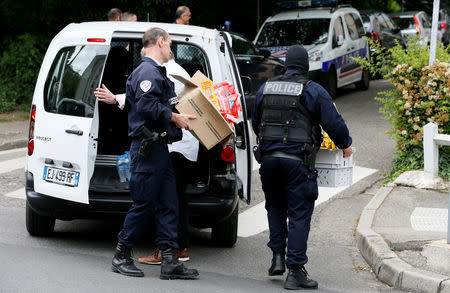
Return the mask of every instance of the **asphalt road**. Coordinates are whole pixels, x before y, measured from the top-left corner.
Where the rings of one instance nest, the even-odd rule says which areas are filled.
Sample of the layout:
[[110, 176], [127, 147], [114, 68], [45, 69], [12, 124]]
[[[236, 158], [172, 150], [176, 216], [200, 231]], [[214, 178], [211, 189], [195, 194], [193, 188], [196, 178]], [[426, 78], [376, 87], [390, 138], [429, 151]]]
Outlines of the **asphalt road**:
[[[24, 201], [15, 191], [24, 187], [23, 165], [14, 170], [0, 174], [0, 292], [213, 292], [282, 292], [283, 277], [267, 277], [267, 271], [271, 256], [267, 247], [268, 231], [245, 237], [240, 237], [233, 248], [216, 247], [209, 241], [209, 230], [192, 230], [191, 260], [186, 265], [199, 269], [200, 279], [193, 281], [159, 281], [159, 267], [139, 265], [145, 272], [145, 278], [126, 277], [110, 272], [110, 264], [116, 242], [116, 234], [120, 230], [122, 222], [79, 220], [69, 222], [57, 221], [54, 236], [46, 238], [29, 237], [25, 227], [25, 216]], [[307, 266], [311, 278], [319, 282], [319, 292], [394, 292], [391, 288], [377, 280], [355, 246], [354, 231], [361, 212], [375, 192], [377, 184], [381, 177], [379, 172], [365, 178], [317, 206], [313, 216], [308, 253], [310, 261]], [[337, 107], [347, 122], [354, 141], [356, 165], [384, 171], [389, 168], [395, 143], [384, 133], [389, 127], [378, 112], [379, 103], [373, 100], [377, 92], [390, 88], [385, 80], [372, 81], [370, 90], [364, 92], [358, 91], [351, 87], [344, 89], [336, 100]], [[241, 213], [253, 207], [263, 199], [258, 174], [254, 170], [252, 193], [254, 200], [250, 207], [241, 202]], [[149, 236], [133, 251], [136, 257], [150, 252], [152, 241]], [[0, 162], [24, 156], [26, 151], [14, 153], [0, 153]], [[256, 225], [260, 218], [251, 219]]]

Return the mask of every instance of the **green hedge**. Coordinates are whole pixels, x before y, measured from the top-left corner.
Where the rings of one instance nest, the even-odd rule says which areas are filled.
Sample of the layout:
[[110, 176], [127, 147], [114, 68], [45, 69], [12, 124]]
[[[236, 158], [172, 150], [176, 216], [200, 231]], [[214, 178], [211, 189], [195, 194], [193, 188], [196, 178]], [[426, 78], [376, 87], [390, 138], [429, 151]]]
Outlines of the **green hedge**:
[[41, 37], [28, 34], [24, 34], [4, 41], [1, 47], [4, 48], [0, 56], [0, 113], [8, 112], [15, 109], [19, 106], [28, 107], [32, 99], [34, 89], [36, 81], [45, 51], [48, 45], [48, 40]]
[[[389, 132], [397, 142], [395, 156], [392, 166], [387, 175], [386, 182], [391, 181], [405, 171], [423, 169], [423, 128], [427, 123], [432, 122], [438, 125], [439, 133], [450, 134], [450, 62], [450, 47], [446, 48], [438, 44], [436, 54], [436, 60], [433, 66], [428, 66], [430, 50], [428, 46], [421, 45], [418, 38], [408, 39], [408, 45], [406, 50], [399, 45], [388, 50], [381, 48], [378, 43], [369, 42], [379, 56], [370, 64], [362, 59], [358, 61], [370, 67], [372, 73], [382, 74], [385, 78], [389, 78], [395, 89], [378, 93], [376, 99], [384, 104], [380, 110], [388, 122], [392, 123], [392, 128]], [[450, 146], [440, 146], [439, 171], [440, 176], [446, 179], [450, 179]]]

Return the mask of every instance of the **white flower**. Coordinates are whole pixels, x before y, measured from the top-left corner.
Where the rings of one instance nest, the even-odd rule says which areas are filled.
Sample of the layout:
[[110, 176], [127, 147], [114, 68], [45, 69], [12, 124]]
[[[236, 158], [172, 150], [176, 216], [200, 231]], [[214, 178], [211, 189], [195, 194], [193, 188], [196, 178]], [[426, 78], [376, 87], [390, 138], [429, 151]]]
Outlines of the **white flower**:
[[401, 133], [402, 135], [406, 135], [407, 133], [406, 129], [405, 131], [404, 129]]
[[414, 124], [413, 128], [414, 130], [418, 130], [419, 128], [420, 127], [416, 124]]

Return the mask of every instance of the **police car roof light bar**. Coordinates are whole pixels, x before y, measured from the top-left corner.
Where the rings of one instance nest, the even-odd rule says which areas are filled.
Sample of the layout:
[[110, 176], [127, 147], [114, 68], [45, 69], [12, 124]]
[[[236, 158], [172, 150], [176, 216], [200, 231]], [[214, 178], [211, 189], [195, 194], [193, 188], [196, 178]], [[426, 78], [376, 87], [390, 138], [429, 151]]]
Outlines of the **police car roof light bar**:
[[287, 9], [303, 8], [320, 7], [337, 5], [338, 4], [338, 0], [301, 0], [297, 1], [290, 1], [278, 2], [274, 5], [280, 8]]

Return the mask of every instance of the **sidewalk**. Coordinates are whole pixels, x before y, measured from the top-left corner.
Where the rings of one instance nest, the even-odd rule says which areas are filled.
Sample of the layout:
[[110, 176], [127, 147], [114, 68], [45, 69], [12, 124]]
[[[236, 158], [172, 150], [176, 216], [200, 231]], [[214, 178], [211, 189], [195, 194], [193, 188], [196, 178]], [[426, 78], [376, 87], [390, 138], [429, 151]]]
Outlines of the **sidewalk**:
[[0, 122], [0, 151], [27, 146], [28, 131], [29, 123], [28, 119], [23, 121], [5, 122]]
[[447, 227], [448, 191], [442, 191], [419, 189], [411, 187], [392, 185], [393, 186], [380, 188], [374, 197], [364, 209], [361, 215], [357, 230], [357, 241], [359, 250], [380, 280], [392, 286], [408, 291], [417, 292], [450, 293], [450, 244], [447, 244]]

